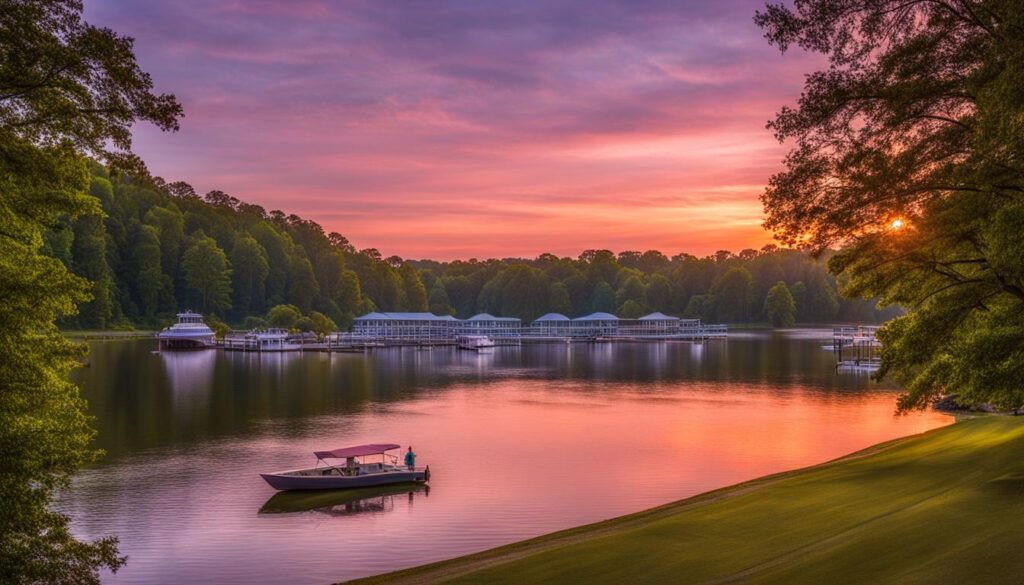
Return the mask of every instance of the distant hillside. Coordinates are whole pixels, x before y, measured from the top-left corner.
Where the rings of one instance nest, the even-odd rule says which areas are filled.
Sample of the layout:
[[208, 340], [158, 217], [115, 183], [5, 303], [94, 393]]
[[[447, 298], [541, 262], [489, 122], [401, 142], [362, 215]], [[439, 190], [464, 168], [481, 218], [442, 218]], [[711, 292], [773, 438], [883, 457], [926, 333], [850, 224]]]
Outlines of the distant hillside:
[[723, 251], [702, 259], [684, 253], [669, 257], [659, 252], [588, 250], [576, 258], [560, 258], [547, 254], [531, 259], [438, 262], [429, 260], [407, 261], [395, 256], [385, 258], [375, 249], [356, 250], [341, 233], [327, 233], [315, 222], [243, 202], [218, 190], [200, 196], [186, 183], [142, 182], [112, 175], [103, 167], [92, 164], [91, 195], [100, 199], [106, 218], [85, 217], [55, 226], [46, 236], [45, 252], [63, 261], [74, 272], [94, 282], [94, 300], [82, 305], [79, 316], [64, 326], [85, 329], [156, 327], [169, 322], [177, 311], [192, 308], [240, 327], [260, 326], [273, 306], [291, 304], [302, 314], [346, 328], [353, 317], [368, 311], [429, 311], [467, 317], [480, 311], [530, 320], [550, 311], [572, 316], [603, 310], [628, 318], [652, 311], [724, 322], [766, 321], [765, 300], [769, 290], [781, 280], [792, 297], [796, 321], [828, 323], [835, 321], [877, 322], [895, 314], [895, 310], [879, 311], [870, 302], [841, 299], [823, 263], [797, 251], [768, 248], [733, 253]]

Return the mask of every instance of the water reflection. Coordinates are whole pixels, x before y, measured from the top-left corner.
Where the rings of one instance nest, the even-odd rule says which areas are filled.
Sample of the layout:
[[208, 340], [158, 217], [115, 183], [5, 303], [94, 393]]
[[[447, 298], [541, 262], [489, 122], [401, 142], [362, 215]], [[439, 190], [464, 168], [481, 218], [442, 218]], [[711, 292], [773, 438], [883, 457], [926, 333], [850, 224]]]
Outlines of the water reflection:
[[[327, 583], [428, 562], [638, 510], [761, 475], [816, 463], [883, 441], [946, 424], [948, 417], [931, 412], [894, 417], [895, 392], [864, 377], [837, 374], [833, 355], [821, 349], [821, 332], [738, 332], [729, 340], [703, 343], [543, 344], [503, 347], [482, 354], [451, 349], [388, 348], [361, 354], [251, 354], [239, 353], [153, 354], [155, 343], [143, 340], [94, 343], [91, 368], [75, 370], [109, 456], [77, 477], [59, 505], [75, 518], [74, 531], [87, 538], [117, 534], [130, 564], [105, 580], [111, 583]], [[312, 451], [339, 445], [376, 442], [412, 444], [422, 463], [431, 465], [433, 490], [371, 494], [277, 495], [257, 474], [302, 466]]]
[[312, 511], [334, 516], [350, 516], [355, 514], [388, 512], [394, 510], [394, 497], [406, 496], [408, 503], [412, 505], [416, 496], [427, 498], [430, 493], [429, 484], [413, 483], [373, 488], [346, 490], [331, 490], [319, 492], [301, 492], [297, 491], [276, 493], [261, 506], [259, 514], [299, 513]]

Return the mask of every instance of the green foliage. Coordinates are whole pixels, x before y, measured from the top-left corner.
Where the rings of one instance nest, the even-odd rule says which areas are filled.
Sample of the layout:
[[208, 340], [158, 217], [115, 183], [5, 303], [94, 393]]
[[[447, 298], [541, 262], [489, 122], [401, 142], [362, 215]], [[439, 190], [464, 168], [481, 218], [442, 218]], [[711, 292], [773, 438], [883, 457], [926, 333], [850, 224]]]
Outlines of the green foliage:
[[[0, 581], [6, 583], [97, 584], [101, 567], [116, 571], [124, 563], [114, 538], [80, 542], [68, 530], [68, 517], [51, 509], [54, 491], [67, 486], [73, 473], [100, 454], [88, 447], [94, 434], [76, 386], [67, 380], [67, 374], [84, 356], [86, 347], [70, 343], [56, 329], [56, 320], [74, 318], [77, 304], [89, 302], [83, 320], [104, 327], [112, 316], [109, 275], [106, 265], [100, 199], [85, 195], [91, 184], [83, 153], [142, 171], [130, 153], [131, 125], [145, 119], [164, 129], [175, 129], [181, 109], [173, 96], [153, 94], [151, 78], [136, 66], [131, 40], [81, 21], [81, 2], [16, 2], [0, 0], [0, 258], [0, 466]], [[70, 274], [65, 263], [42, 254], [45, 231], [71, 222], [78, 240], [54, 250], [95, 282]], [[101, 181], [92, 186], [103, 196], [108, 195]]]
[[564, 283], [556, 282], [552, 284], [550, 291], [550, 298], [547, 312], [552, 312], [567, 315], [572, 313], [572, 306], [568, 288]]
[[231, 332], [231, 327], [224, 322], [214, 314], [209, 314], [204, 319], [205, 323], [212, 329], [217, 339], [223, 340], [225, 336]]
[[71, 246], [72, 260], [71, 265], [75, 273], [89, 281], [91, 300], [80, 305], [77, 325], [84, 328], [105, 328], [109, 326], [114, 315], [112, 290], [113, 281], [110, 269], [106, 261], [107, 249], [107, 239], [101, 214], [97, 213], [77, 217], [73, 223], [73, 238]]
[[267, 315], [267, 321], [270, 327], [285, 329], [292, 329], [296, 327], [299, 319], [303, 316], [298, 307], [290, 305], [278, 305], [270, 309]]
[[615, 293], [610, 285], [605, 280], [599, 280], [594, 288], [590, 298], [589, 309], [592, 312], [603, 312], [614, 313], [616, 309], [615, 300]]
[[138, 313], [144, 320], [151, 321], [157, 312], [161, 294], [165, 287], [164, 274], [161, 269], [161, 254], [159, 234], [156, 228], [135, 221], [131, 226], [130, 233], [131, 243], [129, 259], [129, 282], [132, 286], [133, 298], [137, 300]]
[[288, 298], [303, 311], [309, 311], [315, 299], [319, 293], [319, 287], [311, 264], [302, 247], [296, 246], [291, 261], [289, 275]]
[[[657, 307], [663, 310], [671, 311], [673, 306], [673, 293], [670, 280], [663, 274], [659, 273], [655, 273], [649, 277], [644, 296], [647, 305], [651, 307]], [[662, 263], [658, 262], [659, 266]]]
[[790, 327], [795, 323], [796, 315], [796, 304], [785, 282], [779, 281], [770, 289], [765, 299], [764, 308], [764, 313], [773, 327]]
[[221, 313], [231, 307], [231, 277], [232, 271], [226, 255], [213, 238], [201, 234], [184, 254], [181, 263], [185, 285], [193, 294], [199, 310], [204, 313]]
[[322, 340], [325, 336], [338, 330], [338, 327], [335, 322], [325, 315], [318, 312], [314, 311], [310, 313], [309, 318], [311, 325], [310, 330], [316, 333], [318, 338]]
[[430, 312], [439, 315], [455, 315], [455, 310], [452, 306], [442, 279], [436, 279], [430, 291], [428, 302], [429, 302], [428, 308]]
[[269, 266], [264, 249], [260, 245], [251, 235], [243, 234], [237, 237], [231, 251], [230, 260], [232, 271], [232, 286], [234, 293], [233, 310], [236, 316], [243, 319], [250, 314], [263, 308], [265, 304], [266, 288], [266, 281], [269, 274]]
[[[1024, 406], [1021, 373], [1024, 369], [1024, 250], [1020, 235], [1024, 226], [1024, 174], [1019, 163], [1024, 157], [1024, 5], [1019, 1], [983, 0], [967, 3], [879, 1], [852, 5], [831, 0], [807, 0], [789, 8], [773, 5], [756, 17], [769, 40], [784, 50], [793, 44], [829, 56], [829, 71], [809, 75], [797, 108], [783, 108], [771, 125], [779, 139], [795, 141], [784, 171], [773, 177], [763, 199], [767, 215], [766, 223], [784, 242], [798, 243], [815, 250], [844, 246], [829, 264], [846, 295], [880, 299], [882, 304], [907, 306], [910, 312], [887, 325], [881, 333], [883, 363], [877, 377], [890, 377], [905, 387], [900, 408], [924, 407], [940, 393], [956, 393], [966, 402], [987, 402], [1008, 407]], [[801, 314], [831, 310], [827, 292], [807, 279], [808, 291], [797, 301]]]
[[400, 267], [398, 271], [402, 281], [406, 300], [406, 308], [410, 311], [418, 312], [427, 311], [428, 305], [427, 292], [418, 272], [414, 266], [408, 263], [403, 263]]
[[627, 319], [635, 319], [641, 317], [647, 313], [646, 309], [636, 301], [632, 299], [627, 300], [618, 308], [617, 315], [622, 318]]
[[749, 271], [743, 267], [732, 267], [712, 284], [710, 292], [714, 300], [715, 312], [717, 319], [727, 322], [740, 322], [749, 320], [751, 316], [750, 311], [753, 300], [753, 279]]
[[268, 325], [267, 321], [259, 316], [249, 315], [242, 321], [242, 329], [247, 330], [252, 330], [265, 329]]
[[642, 308], [646, 303], [646, 289], [640, 277], [635, 275], [632, 275], [627, 277], [619, 288], [616, 294], [616, 304], [621, 307], [631, 300], [635, 306]]

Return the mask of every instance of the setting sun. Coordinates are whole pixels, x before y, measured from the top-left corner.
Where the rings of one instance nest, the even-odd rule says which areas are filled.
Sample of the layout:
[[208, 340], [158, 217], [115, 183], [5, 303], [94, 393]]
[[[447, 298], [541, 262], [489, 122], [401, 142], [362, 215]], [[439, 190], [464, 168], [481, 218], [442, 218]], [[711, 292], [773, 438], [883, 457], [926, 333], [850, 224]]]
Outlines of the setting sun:
[[904, 226], [904, 222], [902, 219], [898, 218], [892, 221], [890, 225], [891, 229], [895, 230], [899, 230], [903, 228]]

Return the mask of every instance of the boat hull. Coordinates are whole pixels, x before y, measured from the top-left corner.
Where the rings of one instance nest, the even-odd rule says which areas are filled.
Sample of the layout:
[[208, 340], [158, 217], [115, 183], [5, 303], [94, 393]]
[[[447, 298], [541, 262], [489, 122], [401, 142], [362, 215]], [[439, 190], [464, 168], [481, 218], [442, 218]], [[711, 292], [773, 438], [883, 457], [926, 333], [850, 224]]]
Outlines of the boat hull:
[[327, 475], [295, 475], [287, 472], [259, 474], [273, 488], [281, 491], [294, 490], [327, 490], [360, 488], [411, 482], [422, 482], [426, 480], [425, 470], [405, 470], [377, 473], [371, 473], [357, 476]]
[[199, 336], [157, 336], [160, 350], [177, 351], [182, 351], [210, 349], [215, 347], [214, 334]]

